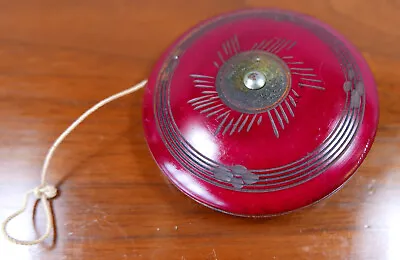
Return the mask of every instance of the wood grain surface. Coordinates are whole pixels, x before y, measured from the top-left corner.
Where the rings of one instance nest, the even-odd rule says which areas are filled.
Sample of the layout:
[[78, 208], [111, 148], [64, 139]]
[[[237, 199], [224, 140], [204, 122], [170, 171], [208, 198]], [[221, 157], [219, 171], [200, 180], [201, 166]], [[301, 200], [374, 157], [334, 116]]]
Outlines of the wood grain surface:
[[[43, 245], [30, 247], [14, 245], [0, 238], [0, 260], [129, 259], [225, 260], [248, 259], [400, 259], [400, 7], [400, 0], [202, 0], [126, 0], [112, 1], [100, 0], [38, 1], [2, 0], [0, 6], [0, 217], [2, 220], [21, 206], [23, 193], [38, 184], [41, 165], [46, 152], [54, 139], [78, 116], [96, 102], [146, 78], [163, 50], [183, 32], [200, 21], [223, 12], [252, 7], [276, 7], [310, 14], [329, 24], [342, 33], [361, 50], [372, 69], [379, 87], [381, 110], [380, 123], [376, 141], [366, 161], [348, 184], [332, 197], [310, 208], [281, 217], [259, 220], [237, 218], [220, 214], [201, 206], [187, 198], [166, 181], [153, 161], [145, 143], [141, 121], [142, 91], [114, 102], [94, 114], [63, 143], [51, 163], [49, 181], [58, 185], [62, 195], [52, 202], [56, 213], [56, 236]], [[14, 221], [8, 230], [21, 238], [31, 238], [45, 229], [43, 212], [40, 207], [33, 229], [30, 211]]]

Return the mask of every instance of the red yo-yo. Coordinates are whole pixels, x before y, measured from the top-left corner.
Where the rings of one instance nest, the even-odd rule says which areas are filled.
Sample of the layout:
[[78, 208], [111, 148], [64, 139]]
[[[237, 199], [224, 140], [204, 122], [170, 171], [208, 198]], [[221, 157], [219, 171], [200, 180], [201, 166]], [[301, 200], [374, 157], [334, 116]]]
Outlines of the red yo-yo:
[[161, 170], [176, 187], [196, 201], [215, 210], [239, 216], [270, 216], [284, 213], [310, 205], [328, 196], [340, 188], [355, 172], [366, 156], [374, 140], [378, 122], [378, 102], [376, 86], [370, 70], [360, 53], [342, 36], [328, 26], [308, 16], [285, 11], [255, 9], [226, 14], [206, 21], [193, 28], [178, 39], [162, 56], [152, 72], [144, 97], [143, 120], [147, 142], [154, 158]]

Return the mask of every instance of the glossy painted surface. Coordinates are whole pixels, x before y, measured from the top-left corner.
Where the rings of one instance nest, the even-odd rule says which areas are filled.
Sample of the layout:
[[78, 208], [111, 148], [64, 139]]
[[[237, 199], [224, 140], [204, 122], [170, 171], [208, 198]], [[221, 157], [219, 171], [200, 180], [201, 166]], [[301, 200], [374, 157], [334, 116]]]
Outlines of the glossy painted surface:
[[[145, 95], [143, 120], [149, 146], [161, 169], [179, 189], [197, 201], [215, 209], [235, 215], [256, 216], [276, 215], [304, 207], [327, 196], [340, 187], [354, 172], [362, 162], [372, 145], [378, 122], [378, 100], [375, 82], [366, 62], [350, 43], [330, 28], [309, 17], [283, 11], [265, 10], [249, 10], [224, 15], [205, 22], [186, 33], [170, 47], [160, 60], [152, 73]], [[231, 73], [239, 73], [259, 60], [268, 59], [262, 56], [264, 52], [272, 53], [290, 72], [285, 93], [269, 106], [259, 112], [251, 110], [240, 111], [246, 104], [235, 107], [242, 100], [228, 100], [239, 96], [250, 95], [248, 90], [234, 94], [229, 98], [222, 98], [221, 88], [227, 88], [221, 80]], [[229, 72], [236, 63], [245, 62], [235, 57], [256, 51], [253, 61]], [[249, 104], [254, 101], [248, 102], [262, 93], [241, 99]], [[229, 63], [226, 74], [220, 80], [221, 70]], [[240, 169], [249, 177], [241, 176]]]
[[[251, 7], [278, 7], [310, 14], [327, 23], [343, 34], [360, 49], [370, 66], [377, 81], [381, 111], [378, 132], [373, 147], [357, 172], [344, 187], [330, 198], [306, 209], [276, 218], [258, 220], [238, 218], [215, 212], [189, 199], [165, 179], [148, 151], [141, 121], [143, 91], [115, 102], [100, 110], [71, 135], [56, 154], [50, 169], [49, 182], [59, 185], [62, 195], [53, 202], [56, 215], [57, 238], [53, 248], [49, 239], [44, 246], [22, 247], [9, 244], [0, 235], [0, 260], [79, 260], [83, 259], [138, 260], [239, 260], [256, 259], [279, 260], [307, 259], [400, 260], [400, 160], [400, 88], [400, 56], [398, 26], [400, 22], [400, 7], [396, 1], [322, 0], [218, 0], [190, 1], [186, 0], [84, 1], [14, 1], [0, 1], [0, 123], [0, 218], [2, 219], [19, 208], [24, 192], [37, 185], [43, 157], [51, 142], [81, 113], [99, 100], [130, 86], [148, 76], [162, 51], [190, 27], [202, 20], [227, 11]], [[35, 235], [30, 215], [26, 213], [10, 227], [23, 239]], [[37, 231], [44, 231], [43, 216], [40, 207], [37, 218]]]

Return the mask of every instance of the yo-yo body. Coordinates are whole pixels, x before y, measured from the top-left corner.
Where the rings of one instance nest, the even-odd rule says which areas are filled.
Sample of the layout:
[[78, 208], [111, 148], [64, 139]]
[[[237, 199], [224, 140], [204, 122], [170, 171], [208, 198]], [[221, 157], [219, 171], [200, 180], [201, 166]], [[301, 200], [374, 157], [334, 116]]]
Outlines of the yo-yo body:
[[310, 205], [333, 193], [350, 178], [363, 161], [373, 142], [378, 122], [378, 102], [375, 82], [369, 68], [359, 52], [345, 39], [332, 29], [310, 17], [285, 11], [271, 10], [247, 10], [223, 15], [204, 22], [184, 34], [167, 50], [156, 65], [149, 80], [144, 99], [143, 120], [147, 142], [155, 160], [162, 171], [176, 187], [197, 202], [219, 211], [240, 216], [270, 216], [284, 213]]

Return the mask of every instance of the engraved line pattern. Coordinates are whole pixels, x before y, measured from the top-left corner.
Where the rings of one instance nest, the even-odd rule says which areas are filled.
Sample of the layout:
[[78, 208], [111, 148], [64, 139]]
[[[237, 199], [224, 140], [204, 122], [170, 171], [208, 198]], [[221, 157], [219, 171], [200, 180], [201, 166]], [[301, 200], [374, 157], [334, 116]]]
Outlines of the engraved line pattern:
[[286, 47], [287, 47], [287, 46], [291, 41], [290, 40], [286, 40], [284, 44], [276, 50], [275, 49], [275, 53], [278, 53]]
[[203, 78], [210, 79], [214, 79], [214, 77], [210, 76], [203, 75], [197, 74], [190, 74], [190, 77], [195, 78]]
[[228, 50], [228, 54], [230, 57], [233, 53], [230, 45], [230, 41], [228, 40], [226, 43]]
[[220, 107], [224, 105], [222, 104], [217, 105], [206, 109], [205, 109], [201, 111], [199, 112], [201, 113], [206, 113], [210, 111]]
[[[221, 102], [217, 92], [213, 90], [206, 90], [201, 92], [205, 96], [192, 99], [190, 101], [195, 110], [200, 110], [200, 113], [206, 113], [206, 117], [216, 116], [216, 119], [220, 122], [214, 134], [222, 133], [224, 135], [228, 133], [231, 135], [236, 132], [240, 132], [247, 126], [247, 131], [250, 131], [254, 124], [261, 125], [262, 121], [262, 116], [258, 114], [252, 116], [250, 115], [241, 114], [238, 116], [229, 117], [230, 108], [227, 107]], [[240, 52], [241, 49], [239, 40], [236, 34], [234, 36], [221, 44], [220, 50], [217, 50], [217, 59], [213, 63], [216, 68], [220, 68], [230, 57]], [[252, 49], [259, 49], [264, 50], [268, 47], [268, 51], [275, 53], [280, 51], [286, 48], [293, 43], [292, 41], [275, 37], [269, 40], [265, 39], [258, 43], [255, 43]], [[214, 77], [198, 74], [191, 74], [191, 77], [195, 78], [193, 82], [195, 87], [198, 88], [215, 89]], [[278, 120], [283, 122], [282, 117], [286, 115], [277, 115]], [[278, 114], [280, 113], [276, 110]]]
[[218, 55], [222, 63], [222, 65], [225, 61], [220, 51], [218, 51]]
[[221, 63], [221, 65], [216, 61], [213, 62], [214, 66], [217, 68], [218, 68], [224, 64], [226, 60], [227, 60], [232, 56], [240, 52], [240, 44], [237, 35], [235, 35], [230, 39], [221, 44], [221, 50], [218, 50], [217, 53], [218, 58]]
[[226, 43], [223, 43], [222, 46], [223, 50], [226, 56], [227, 54], [228, 56], [228, 51], [226, 45]]
[[[262, 50], [276, 54], [277, 54], [281, 51], [286, 48], [286, 49], [293, 45], [295, 43], [290, 40], [275, 37], [267, 41], [265, 39], [258, 43], [255, 43], [251, 49]], [[294, 57], [292, 56], [284, 56], [286, 57], [282, 57], [282, 59], [291, 59]], [[303, 64], [302, 62], [300, 63], [296, 63], [299, 64]], [[289, 47], [287, 46], [291, 44]]]
[[297, 105], [293, 97], [289, 95], [288, 96], [290, 101], [295, 108]]
[[[300, 76], [299, 82], [298, 85], [300, 88], [305, 87], [312, 88], [318, 90], [325, 90], [325, 88], [321, 85], [323, 85], [323, 81], [322, 80], [317, 78], [319, 76], [313, 73], [315, 69], [311, 68], [303, 67], [299, 67], [295, 66], [297, 67], [290, 67], [291, 73], [294, 76]], [[301, 65], [305, 64], [301, 61], [295, 61], [293, 62], [287, 62], [288, 66], [293, 65]], [[295, 106], [296, 106], [294, 101], [293, 101], [291, 97], [289, 97], [290, 100], [294, 107]], [[295, 91], [294, 94], [297, 98], [299, 96], [298, 95]], [[288, 48], [289, 49], [293, 47]], [[342, 69], [343, 71], [343, 66]]]
[[214, 88], [214, 86], [200, 84], [196, 84], [195, 87], [200, 88]]
[[209, 106], [209, 105], [217, 103], [219, 101], [212, 101], [210, 102], [196, 106], [194, 109], [194, 110], [198, 110], [205, 107]]
[[270, 112], [271, 111], [267, 111], [269, 118], [270, 119], [273, 130], [276, 137], [279, 137], [279, 133], [274, 121], [272, 116]]
[[274, 110], [274, 111], [278, 120], [279, 123], [282, 129], [284, 129], [284, 124], [282, 119], [280, 115], [276, 109], [275, 107]]
[[267, 40], [263, 40], [263, 42], [262, 40], [258, 46], [260, 48], [261, 48], [265, 45], [266, 41]]
[[222, 108], [220, 109], [219, 109], [210, 113], [206, 115], [206, 117], [210, 117], [220, 112], [221, 112], [227, 108]]
[[290, 50], [295, 46], [297, 42], [295, 41], [286, 49], [289, 50]]
[[192, 106], [196, 106], [202, 104], [203, 104], [212, 100], [219, 99], [219, 97], [217, 96], [211, 96], [210, 98], [203, 100], [205, 99], [196, 102], [192, 104]]
[[271, 43], [278, 38], [273, 38], [267, 41], [266, 39], [265, 41], [265, 39], [258, 43], [256, 43], [254, 49], [259, 50], [265, 50], [265, 47], [266, 49], [269, 45]]
[[236, 44], [238, 51], [240, 52], [241, 49], [239, 41], [237, 35], [235, 35], [234, 38], [234, 40]]
[[281, 112], [283, 116], [285, 121], [286, 121], [287, 125], [289, 122], [289, 120], [286, 114], [286, 113], [283, 108], [281, 104], [279, 104], [279, 107]]
[[262, 46], [261, 45], [259, 49], [264, 50], [275, 40], [278, 38], [274, 38], [268, 41]]
[[197, 101], [210, 97], [214, 96], [212, 95], [204, 95], [206, 96], [202, 96], [200, 97], [194, 98], [188, 101], [189, 105], [190, 104]]
[[231, 42], [232, 48], [235, 54], [239, 53], [238, 52], [237, 47], [235, 43], [235, 40], [233, 39], [231, 39]]
[[280, 45], [280, 43], [282, 39], [276, 39], [275, 43], [270, 46], [269, 47], [267, 50], [268, 52], [272, 52], [272, 50], [275, 46]]
[[202, 94], [219, 94], [215, 91], [202, 91]]
[[[246, 130], [249, 132], [254, 124], [261, 125], [262, 121], [262, 115], [258, 114], [251, 115], [241, 114], [229, 118], [229, 111], [233, 111], [220, 101], [219, 94], [215, 91], [203, 91], [202, 94], [207, 95], [207, 98], [193, 99], [190, 101], [195, 110], [201, 110], [201, 113], [207, 113], [206, 117], [217, 116], [217, 120], [220, 121], [215, 134], [222, 132], [223, 135], [227, 134], [232, 135], [236, 132], [239, 133], [247, 126]], [[313, 73], [314, 69], [310, 67], [302, 67], [304, 61], [287, 61], [295, 58], [292, 56], [283, 56], [282, 59], [286, 60], [286, 63], [289, 67], [292, 76], [300, 76], [298, 87], [307, 87], [319, 90], [324, 90], [325, 88], [321, 86], [323, 82], [319, 79], [317, 75]], [[262, 50], [276, 54], [283, 50], [290, 50], [296, 45], [296, 41], [275, 37], [270, 39], [265, 39], [259, 42], [254, 43], [251, 49]], [[240, 52], [240, 44], [237, 35], [235, 35], [221, 44], [220, 50], [217, 50], [217, 59], [213, 64], [218, 68], [222, 66], [230, 57]], [[267, 111], [275, 110], [272, 115], [269, 111], [271, 124], [275, 134], [279, 139], [279, 132], [277, 126], [278, 123], [282, 129], [286, 129], [284, 123], [289, 124], [289, 119], [287, 113], [281, 103]], [[215, 88], [214, 77], [207, 76], [199, 74], [190, 74], [195, 78], [194, 83], [196, 88]], [[299, 98], [300, 94], [295, 89], [291, 88], [290, 92], [283, 101], [289, 114], [293, 117], [295, 117], [294, 109], [297, 105], [295, 98]]]
[[291, 89], [293, 93], [296, 97], [300, 97], [300, 95], [293, 89]]
[[233, 133], [234, 133], [238, 126], [243, 116], [243, 115], [242, 113], [234, 125], [230, 133], [231, 136]]
[[[221, 102], [217, 92], [213, 90], [214, 91], [202, 91], [203, 96], [197, 97], [189, 100], [188, 103], [192, 106], [194, 110], [200, 110], [200, 114], [206, 113], [206, 117], [210, 117], [216, 115], [217, 115], [221, 112], [225, 112], [226, 108], [222, 102]], [[213, 81], [214, 77], [209, 76], [200, 74], [190, 74], [190, 77], [194, 78], [193, 82], [195, 88], [215, 88], [215, 84]]]
[[304, 71], [313, 71], [313, 69], [311, 68], [291, 68], [291, 70]]
[[252, 49], [260, 49], [260, 46], [261, 48], [263, 44], [264, 45], [266, 41], [267, 40], [264, 40], [259, 43], [256, 43], [253, 47]]
[[322, 83], [322, 80], [316, 79], [304, 78], [300, 78], [300, 80], [307, 81], [315, 82]]
[[232, 125], [234, 120], [233, 118], [232, 118], [225, 128], [222, 134], [223, 135], [227, 134], [226, 133]]
[[297, 84], [301, 87], [306, 87], [315, 89], [324, 90], [326, 89], [323, 87], [311, 85], [302, 83]]
[[224, 125], [226, 120], [227, 120], [229, 116], [229, 112], [228, 110], [225, 116], [222, 121], [221, 121], [214, 134], [215, 135], [217, 135], [221, 130]]
[[247, 128], [247, 132], [249, 132], [251, 128], [254, 123], [255, 120], [257, 116], [257, 114], [255, 114], [252, 118]]
[[[292, 56], [283, 56], [282, 59], [286, 60], [286, 64], [288, 65], [291, 72], [292, 76], [301, 76], [298, 87], [301, 89], [303, 83], [308, 81], [301, 79], [308, 79], [308, 77], [314, 77], [315, 86], [322, 84], [322, 80], [317, 79], [317, 75], [313, 73], [314, 69], [310, 67], [303, 67], [304, 63], [305, 62], [297, 60], [289, 61], [295, 58]], [[279, 38], [274, 37], [268, 41], [264, 40], [254, 45], [252, 49], [258, 49], [265, 50], [272, 53], [276, 54], [284, 49], [288, 50], [292, 49], [296, 45], [295, 41]], [[300, 94], [296, 92], [296, 90], [292, 88], [290, 92], [294, 95], [288, 95], [284, 101], [286, 105], [288, 113], [293, 117], [295, 117], [294, 109], [297, 105], [295, 98], [299, 98]], [[279, 110], [277, 106], [273, 108], [276, 119], [283, 130], [285, 121], [289, 125], [289, 119], [284, 109], [280, 103], [279, 106]], [[276, 121], [272, 120], [271, 124], [275, 124], [276, 128]], [[276, 137], [279, 137], [279, 133], [276, 129]], [[250, 123], [250, 127], [254, 124], [253, 119]], [[322, 86], [318, 86], [317, 90], [318, 89], [322, 89]], [[272, 119], [275, 118], [271, 115]]]
[[208, 83], [212, 84], [214, 83], [208, 80], [199, 80], [197, 79], [192, 82], [197, 83]]
[[244, 127], [249, 118], [250, 115], [247, 115], [239, 128], [238, 131], [240, 133]]
[[226, 112], [218, 116], [217, 119], [219, 119], [230, 113], [230, 111], [226, 111]]
[[[236, 120], [234, 116], [231, 120], [233, 122], [229, 122], [226, 126], [227, 119], [225, 117], [229, 115], [229, 108], [225, 106], [220, 99], [217, 92], [213, 90], [205, 90], [200, 93], [204, 95], [201, 97], [193, 98], [187, 102], [192, 105], [195, 110], [200, 110], [200, 113], [206, 113], [206, 117], [217, 116], [217, 120], [221, 118], [221, 116], [225, 116], [220, 124], [218, 129], [214, 132], [217, 134], [222, 130], [223, 130], [222, 134], [226, 134], [231, 128], [234, 120]], [[219, 69], [229, 58], [240, 51], [240, 43], [236, 34], [234, 36], [221, 44], [220, 50], [217, 50], [217, 55], [218, 59], [213, 62], [214, 66]], [[190, 74], [191, 77], [194, 78], [194, 87], [199, 88], [211, 89], [215, 89], [215, 78], [213, 77], [200, 74]], [[234, 133], [238, 127], [243, 117], [241, 116], [231, 130], [230, 134]]]
[[300, 72], [293, 72], [290, 74], [295, 75], [304, 76], [317, 77], [317, 75], [315, 74], [299, 73]]
[[294, 113], [291, 107], [290, 106], [290, 105], [286, 99], [285, 101], [284, 101], [286, 105], [288, 110], [292, 117], [294, 117]]
[[262, 122], [262, 115], [260, 115], [258, 121], [257, 120], [257, 125], [260, 125]]
[[304, 64], [304, 62], [298, 61], [296, 62], [287, 62], [288, 65], [300, 65]]
[[288, 40], [282, 39], [281, 40], [275, 47], [271, 49], [271, 52], [276, 53], [277, 53], [277, 50], [282, 48], [283, 46], [283, 49], [285, 45], [287, 45]]

